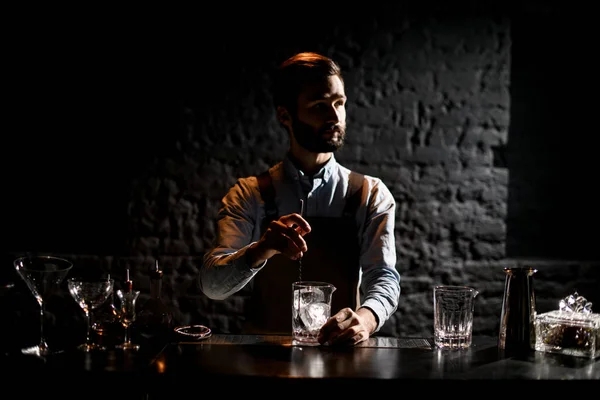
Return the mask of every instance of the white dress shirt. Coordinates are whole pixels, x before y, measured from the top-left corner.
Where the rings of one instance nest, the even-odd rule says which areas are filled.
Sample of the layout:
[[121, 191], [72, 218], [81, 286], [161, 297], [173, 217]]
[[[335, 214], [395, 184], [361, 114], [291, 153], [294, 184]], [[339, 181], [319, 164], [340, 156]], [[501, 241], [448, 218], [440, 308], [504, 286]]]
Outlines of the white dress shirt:
[[[265, 215], [264, 205], [255, 175], [239, 179], [223, 198], [218, 215], [218, 230], [214, 248], [205, 254], [199, 277], [200, 289], [211, 299], [224, 299], [243, 288], [266, 264], [268, 260], [254, 269], [246, 262], [245, 253], [249, 246], [261, 238], [261, 222]], [[400, 276], [396, 268], [396, 252], [394, 232], [395, 218], [395, 199], [385, 184], [378, 178], [366, 175], [360, 205], [355, 216], [359, 234], [361, 306], [370, 308], [378, 318], [378, 331], [397, 308], [400, 294]], [[350, 170], [339, 164], [333, 155], [324, 167], [311, 178], [307, 176], [293, 164], [287, 155], [283, 161], [269, 169], [276, 195], [276, 203], [280, 216], [301, 212], [301, 198], [304, 202], [304, 217], [340, 217], [345, 206]]]

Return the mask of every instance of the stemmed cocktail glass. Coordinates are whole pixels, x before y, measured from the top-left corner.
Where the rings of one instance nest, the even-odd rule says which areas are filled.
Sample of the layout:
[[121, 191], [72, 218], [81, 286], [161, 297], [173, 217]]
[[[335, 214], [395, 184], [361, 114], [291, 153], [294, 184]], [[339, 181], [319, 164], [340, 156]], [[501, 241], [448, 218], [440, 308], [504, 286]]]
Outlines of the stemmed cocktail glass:
[[141, 347], [138, 344], [132, 343], [131, 339], [130, 328], [136, 317], [136, 302], [140, 294], [140, 291], [130, 290], [129, 291], [123, 290], [117, 290], [118, 305], [115, 309], [118, 318], [125, 329], [124, 342], [116, 346], [117, 348], [125, 350], [137, 350]]
[[104, 303], [109, 298], [112, 293], [114, 284], [114, 280], [109, 278], [104, 279], [92, 278], [81, 278], [77, 277], [68, 279], [68, 286], [70, 294], [80, 307], [81, 307], [85, 314], [87, 328], [86, 335], [86, 341], [77, 348], [83, 351], [88, 352], [95, 350], [106, 350], [104, 346], [94, 343], [91, 339], [91, 334], [93, 318], [93, 311]]
[[26, 256], [15, 259], [13, 264], [17, 272], [25, 282], [37, 301], [40, 307], [40, 341], [37, 345], [22, 349], [22, 353], [39, 356], [46, 356], [53, 353], [49, 348], [45, 338], [44, 329], [45, 302], [52, 293], [58, 289], [72, 267], [73, 263], [60, 257], [48, 256]]

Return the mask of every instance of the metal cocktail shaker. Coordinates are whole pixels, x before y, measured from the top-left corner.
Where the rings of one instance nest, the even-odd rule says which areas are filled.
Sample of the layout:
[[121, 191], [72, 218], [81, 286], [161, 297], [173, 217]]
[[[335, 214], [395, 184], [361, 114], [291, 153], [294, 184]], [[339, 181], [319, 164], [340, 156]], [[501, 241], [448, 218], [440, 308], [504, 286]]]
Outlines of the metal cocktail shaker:
[[503, 269], [506, 274], [502, 308], [498, 341], [498, 348], [502, 350], [511, 351], [516, 351], [529, 350], [533, 348], [535, 343], [535, 325], [534, 327], [536, 309], [534, 288], [533, 287], [533, 275], [538, 271], [530, 267], [508, 267]]

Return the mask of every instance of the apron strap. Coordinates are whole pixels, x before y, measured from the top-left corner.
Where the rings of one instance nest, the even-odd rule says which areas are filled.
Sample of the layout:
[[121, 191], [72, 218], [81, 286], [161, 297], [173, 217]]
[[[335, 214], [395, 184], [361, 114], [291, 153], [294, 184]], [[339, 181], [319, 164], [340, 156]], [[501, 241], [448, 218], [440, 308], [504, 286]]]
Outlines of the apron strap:
[[348, 217], [355, 216], [361, 201], [362, 191], [364, 180], [364, 175], [362, 174], [351, 171], [349, 177], [349, 186], [348, 191], [346, 197], [346, 205], [343, 212], [343, 216]]
[[277, 218], [278, 214], [278, 210], [275, 201], [275, 194], [274, 187], [272, 183], [272, 179], [270, 175], [268, 170], [267, 170], [257, 176], [257, 179], [261, 196], [265, 204], [265, 214], [266, 218], [263, 222], [263, 228], [265, 228], [269, 222]]

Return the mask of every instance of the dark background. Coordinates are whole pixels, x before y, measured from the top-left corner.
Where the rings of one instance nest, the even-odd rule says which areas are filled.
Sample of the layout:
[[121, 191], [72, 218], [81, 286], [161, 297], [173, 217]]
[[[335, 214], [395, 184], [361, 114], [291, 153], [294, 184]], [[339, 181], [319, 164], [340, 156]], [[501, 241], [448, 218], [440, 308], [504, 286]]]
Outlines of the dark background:
[[600, 143], [594, 116], [597, 112], [597, 101], [594, 94], [600, 89], [592, 48], [595, 28], [590, 16], [582, 9], [565, 4], [547, 12], [521, 15], [514, 19], [512, 31], [513, 39], [511, 73], [511, 121], [506, 157], [510, 175], [507, 228], [507, 255], [514, 256], [596, 260], [600, 258], [597, 228], [600, 222], [599, 196], [595, 189], [599, 182], [598, 147]]
[[[52, 23], [42, 15], [33, 15], [8, 44], [6, 82], [8, 86], [3, 150], [4, 224], [7, 251], [44, 251], [112, 254], [127, 253], [128, 239], [127, 222], [132, 180], [169, 149], [169, 136], [181, 131], [183, 106], [201, 108], [205, 115], [215, 114], [232, 99], [224, 98], [222, 85], [252, 88], [253, 82], [244, 81], [235, 61], [241, 58], [257, 70], [267, 70], [299, 41], [310, 48], [335, 21], [303, 21], [303, 11], [288, 19], [269, 18], [257, 9], [255, 19], [248, 19], [243, 10], [227, 17], [228, 24], [211, 27], [203, 23], [187, 25], [168, 18], [153, 30], [151, 20], [114, 19], [111, 25], [104, 24], [102, 18], [91, 15], [66, 24], [57, 19]], [[510, 169], [506, 256], [599, 259], [596, 229], [600, 222], [597, 192], [597, 137], [594, 120], [598, 82], [593, 55], [593, 28], [589, 15], [575, 6], [531, 1], [517, 4], [494, 2], [407, 3], [400, 8], [422, 16], [437, 13], [445, 15], [496, 15], [512, 17], [510, 140], [507, 146], [497, 148], [496, 164]], [[360, 19], [379, 12], [374, 8], [358, 13], [343, 10], [338, 18], [360, 30]], [[238, 35], [239, 48], [227, 49], [235, 40], [218, 40], [227, 35]], [[202, 53], [216, 52], [219, 58], [200, 61], [198, 47]]]
[[[244, 305], [237, 296], [222, 302], [208, 300], [195, 285], [200, 257], [212, 241], [218, 201], [236, 177], [258, 172], [282, 155], [286, 138], [269, 123], [272, 113], [264, 78], [277, 64], [297, 50], [317, 50], [337, 57], [349, 73], [353, 134], [340, 159], [347, 165], [382, 177], [398, 200], [397, 229], [398, 266], [403, 279], [401, 305], [384, 333], [406, 336], [427, 334], [431, 327], [431, 286], [437, 283], [471, 284], [482, 290], [477, 300], [474, 333], [496, 333], [504, 280], [503, 268], [515, 259], [541, 259], [536, 281], [539, 311], [556, 308], [558, 300], [576, 289], [597, 304], [599, 268], [597, 174], [596, 93], [594, 14], [577, 2], [406, 2], [357, 8], [339, 4], [281, 8], [221, 5], [211, 12], [192, 10], [79, 10], [74, 14], [36, 9], [7, 14], [11, 22], [5, 50], [6, 60], [2, 158], [3, 280], [14, 280], [13, 257], [26, 252], [64, 254], [80, 268], [99, 268], [116, 276], [124, 274], [116, 258], [131, 254], [135, 284], [148, 296], [147, 270], [158, 256], [165, 269], [164, 296], [177, 309], [179, 321], [208, 324], [215, 332], [234, 332]], [[426, 128], [447, 117], [441, 140], [421, 141], [421, 135], [436, 138]], [[21, 297], [28, 303], [27, 320], [37, 322], [36, 306], [26, 290]], [[484, 133], [460, 136], [454, 127], [470, 126]], [[484, 68], [486, 76], [474, 91], [467, 85]], [[510, 83], [503, 80], [505, 65], [510, 69]], [[443, 213], [431, 213], [430, 204], [438, 204]], [[463, 164], [447, 163], [458, 153]], [[485, 135], [497, 129], [499, 140]], [[453, 100], [440, 105], [439, 95]], [[422, 105], [416, 118], [413, 102]], [[498, 126], [488, 125], [498, 115]], [[509, 61], [503, 49], [510, 47]]]

